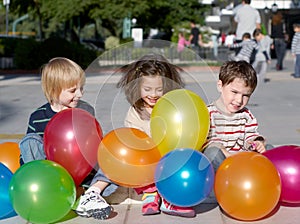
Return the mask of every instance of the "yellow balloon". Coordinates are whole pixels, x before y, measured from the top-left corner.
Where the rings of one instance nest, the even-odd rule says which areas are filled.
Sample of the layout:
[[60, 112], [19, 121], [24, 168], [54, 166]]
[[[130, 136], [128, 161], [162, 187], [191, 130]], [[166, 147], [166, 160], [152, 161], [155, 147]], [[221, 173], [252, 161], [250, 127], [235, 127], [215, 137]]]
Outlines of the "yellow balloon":
[[162, 156], [167, 153], [177, 148], [191, 148], [199, 150], [205, 142], [208, 134], [210, 124], [209, 113], [206, 105], [199, 95], [189, 90], [183, 89], [177, 89], [167, 93], [158, 100], [153, 109], [150, 120], [151, 135], [159, 150]]

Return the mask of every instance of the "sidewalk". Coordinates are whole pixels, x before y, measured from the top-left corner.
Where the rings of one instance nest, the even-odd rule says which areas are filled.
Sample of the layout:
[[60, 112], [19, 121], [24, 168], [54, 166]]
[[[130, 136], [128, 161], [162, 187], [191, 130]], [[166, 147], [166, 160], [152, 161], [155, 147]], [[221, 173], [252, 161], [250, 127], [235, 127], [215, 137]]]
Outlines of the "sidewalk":
[[[289, 52], [285, 58], [284, 69], [280, 71], [275, 71], [275, 60], [270, 64], [267, 76], [271, 81], [259, 86], [249, 103], [249, 107], [256, 116], [260, 123], [260, 130], [270, 143], [277, 145], [295, 144], [300, 146], [300, 103], [299, 99], [300, 91], [300, 79], [294, 79], [291, 75], [293, 71], [293, 60]], [[300, 207], [286, 206], [278, 206], [270, 216], [259, 221], [247, 222], [238, 221], [230, 218], [221, 211], [218, 205], [214, 204], [204, 203], [196, 207], [197, 216], [191, 219], [171, 216], [164, 214], [149, 216], [141, 216], [140, 196], [136, 195], [132, 189], [120, 188], [117, 193], [106, 199], [114, 206], [114, 212], [108, 220], [101, 221], [90, 218], [75, 217], [62, 223], [78, 224], [91, 223], [102, 223], [117, 224], [121, 223], [132, 224], [192, 223], [205, 224], [243, 224], [247, 223], [256, 224], [298, 224], [300, 216]], [[5, 76], [0, 74], [0, 143], [10, 141], [18, 142], [26, 130], [29, 115], [33, 109], [43, 104], [45, 99], [41, 90], [39, 75], [10, 75]], [[87, 80], [84, 99], [96, 107], [96, 117], [102, 127], [104, 134], [111, 130], [122, 126], [125, 115], [129, 106], [124, 95], [115, 85], [120, 77], [105, 75], [97, 76], [87, 74]], [[188, 74], [184, 78], [187, 83], [186, 88], [196, 92], [207, 102], [219, 96], [216, 89], [217, 70], [206, 70], [194, 68], [186, 68]], [[28, 222], [18, 216], [4, 220], [0, 220], [0, 223], [11, 224], [24, 224]]]

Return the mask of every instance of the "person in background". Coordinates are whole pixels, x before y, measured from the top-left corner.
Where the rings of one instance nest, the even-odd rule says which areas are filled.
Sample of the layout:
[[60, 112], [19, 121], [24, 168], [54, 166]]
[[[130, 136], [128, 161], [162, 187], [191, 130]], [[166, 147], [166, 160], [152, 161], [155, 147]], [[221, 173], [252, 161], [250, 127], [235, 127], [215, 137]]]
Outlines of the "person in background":
[[177, 51], [179, 55], [179, 60], [180, 60], [184, 59], [182, 58], [182, 54], [185, 48], [185, 47], [189, 45], [189, 41], [185, 39], [184, 33], [183, 32], [179, 32], [178, 34], [178, 38]]
[[258, 46], [256, 42], [257, 41], [252, 40], [251, 37], [250, 33], [244, 33], [242, 39], [243, 37], [243, 41], [238, 43], [235, 43], [232, 45], [227, 46], [231, 49], [240, 48], [240, 49], [236, 56], [235, 53], [230, 55], [229, 56], [229, 60], [238, 61], [244, 60], [245, 61], [249, 63], [250, 63], [251, 58], [253, 53], [258, 50]]
[[[136, 128], [151, 136], [150, 129], [150, 116], [157, 101], [166, 93], [172, 90], [182, 88], [184, 84], [179, 72], [183, 70], [172, 64], [164, 57], [158, 54], [147, 54], [136, 61], [120, 69], [120, 70], [123, 75], [117, 85], [118, 87], [123, 89], [127, 99], [131, 106], [128, 111], [124, 123], [126, 127]], [[143, 193], [142, 200], [142, 215], [153, 215], [162, 212], [170, 215], [186, 217], [194, 217], [195, 213], [194, 209], [190, 207], [180, 207], [172, 204], [160, 196], [154, 183], [141, 188], [135, 189], [138, 194]]]
[[277, 60], [276, 65], [276, 70], [278, 71], [283, 69], [283, 62], [286, 52], [287, 43], [286, 42], [285, 25], [283, 21], [283, 17], [281, 12], [277, 12], [272, 16], [271, 25], [271, 37], [274, 41], [274, 48], [276, 55]]
[[226, 36], [224, 45], [227, 46], [233, 45], [235, 43], [235, 39], [236, 37], [234, 33], [235, 32], [230, 31]]
[[191, 21], [190, 24], [191, 28], [190, 35], [188, 40], [192, 49], [196, 52], [197, 55], [201, 54], [200, 53], [200, 47], [202, 44], [202, 37], [199, 30], [194, 21]]
[[252, 34], [255, 28], [261, 28], [260, 23], [261, 25], [261, 18], [259, 13], [258, 10], [257, 10], [250, 6], [251, 2], [251, 0], [242, 0], [242, 7], [238, 8], [236, 13], [234, 17], [234, 21], [237, 23], [236, 34], [236, 40], [237, 42], [241, 42], [244, 33], [248, 33]]
[[267, 80], [265, 77], [267, 70], [268, 64], [272, 63], [271, 62], [271, 58], [270, 51], [271, 47], [273, 47], [273, 40], [267, 35], [263, 34], [261, 29], [255, 29], [253, 33], [253, 37], [254, 37], [258, 44], [258, 49], [255, 56], [255, 60], [253, 63], [253, 68], [256, 70], [258, 78], [258, 83], [262, 82], [266, 82]]
[[300, 78], [300, 23], [296, 23], [294, 24], [293, 25], [294, 31], [295, 33], [292, 39], [291, 50], [292, 55], [295, 57], [295, 70], [294, 77], [296, 78]]

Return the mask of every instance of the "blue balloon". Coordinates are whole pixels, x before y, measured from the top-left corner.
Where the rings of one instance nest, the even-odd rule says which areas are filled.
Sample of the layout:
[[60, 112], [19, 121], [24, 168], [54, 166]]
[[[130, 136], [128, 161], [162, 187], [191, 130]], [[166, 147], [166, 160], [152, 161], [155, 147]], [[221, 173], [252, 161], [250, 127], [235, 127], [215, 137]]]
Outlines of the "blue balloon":
[[205, 155], [198, 151], [193, 149], [186, 148], [184, 149], [176, 149], [171, 151], [161, 158], [155, 170], [155, 181], [158, 191], [163, 198], [172, 204], [183, 207], [187, 207], [194, 206], [202, 202], [209, 195], [213, 188], [214, 184], [214, 171], [212, 165]]
[[9, 187], [10, 181], [13, 175], [9, 168], [8, 168], [2, 163], [0, 163], [0, 219], [3, 219], [11, 217], [16, 215], [16, 214], [12, 206], [9, 196]]

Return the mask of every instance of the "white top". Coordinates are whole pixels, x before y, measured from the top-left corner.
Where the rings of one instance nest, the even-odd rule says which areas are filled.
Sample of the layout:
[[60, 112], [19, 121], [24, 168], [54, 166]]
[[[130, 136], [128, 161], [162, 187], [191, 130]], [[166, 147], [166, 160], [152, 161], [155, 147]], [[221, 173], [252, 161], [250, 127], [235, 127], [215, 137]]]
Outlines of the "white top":
[[256, 54], [255, 60], [260, 61], [266, 61], [266, 58], [263, 52], [265, 51], [267, 54], [270, 61], [271, 59], [270, 51], [271, 45], [273, 41], [267, 34], [265, 37], [258, 42], [258, 46], [259, 46], [258, 50]]
[[150, 120], [142, 120], [136, 110], [131, 106], [130, 107], [127, 113], [124, 123], [125, 127], [135, 128], [140, 130], [144, 132], [149, 136], [151, 137], [150, 128]]
[[237, 22], [236, 37], [237, 40], [242, 40], [242, 37], [244, 33], [248, 32], [252, 36], [254, 29], [255, 31], [256, 25], [261, 23], [261, 18], [259, 12], [248, 4], [244, 4], [243, 6], [238, 9], [236, 14], [234, 18], [235, 22]]

